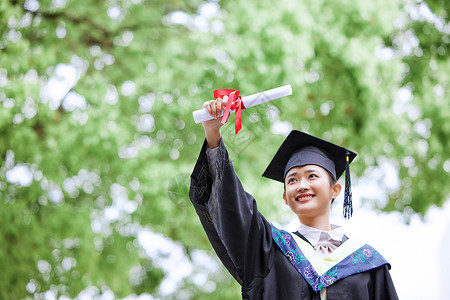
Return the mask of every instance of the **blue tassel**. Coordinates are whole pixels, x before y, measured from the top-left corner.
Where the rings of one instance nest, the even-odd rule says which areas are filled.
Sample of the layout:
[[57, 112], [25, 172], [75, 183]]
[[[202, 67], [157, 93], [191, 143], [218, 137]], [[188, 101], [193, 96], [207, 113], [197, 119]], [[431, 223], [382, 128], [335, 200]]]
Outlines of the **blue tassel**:
[[351, 180], [350, 178], [349, 161], [350, 152], [346, 149], [346, 168], [345, 173], [346, 171], [345, 178], [345, 189], [344, 198], [343, 211], [343, 215], [345, 219], [350, 219], [353, 213], [352, 201]]

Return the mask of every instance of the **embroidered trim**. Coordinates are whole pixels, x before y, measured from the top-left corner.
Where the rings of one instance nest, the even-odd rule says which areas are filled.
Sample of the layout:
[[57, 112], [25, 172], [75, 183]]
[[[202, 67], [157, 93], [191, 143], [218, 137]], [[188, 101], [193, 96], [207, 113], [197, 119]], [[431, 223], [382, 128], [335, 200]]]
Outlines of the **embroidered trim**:
[[285, 231], [278, 229], [271, 224], [272, 232], [272, 238], [290, 262], [310, 285], [314, 291], [319, 291], [331, 285], [337, 281], [346, 277], [373, 269], [389, 263], [381, 256], [381, 254], [368, 244], [366, 244], [349, 255], [320, 276], [305, 256], [298, 246], [291, 234]]

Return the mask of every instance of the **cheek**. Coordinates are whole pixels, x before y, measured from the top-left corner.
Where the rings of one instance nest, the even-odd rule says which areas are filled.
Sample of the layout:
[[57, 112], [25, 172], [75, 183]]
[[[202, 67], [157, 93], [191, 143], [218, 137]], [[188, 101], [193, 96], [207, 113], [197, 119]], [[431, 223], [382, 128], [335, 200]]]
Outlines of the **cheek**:
[[331, 200], [333, 197], [333, 190], [329, 183], [327, 182], [323, 182], [320, 186], [321, 196], [321, 200], [324, 202], [332, 201]]
[[285, 200], [284, 198], [286, 204], [289, 205], [292, 203], [296, 202], [295, 201], [296, 192], [291, 190], [288, 188], [287, 192], [286, 190], [286, 195]]

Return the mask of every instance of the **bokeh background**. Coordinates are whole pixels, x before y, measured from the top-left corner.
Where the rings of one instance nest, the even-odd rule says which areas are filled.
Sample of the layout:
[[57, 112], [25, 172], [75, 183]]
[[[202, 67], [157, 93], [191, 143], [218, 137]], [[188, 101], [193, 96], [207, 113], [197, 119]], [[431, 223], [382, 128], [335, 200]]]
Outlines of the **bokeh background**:
[[234, 88], [247, 95], [291, 83], [294, 95], [243, 111], [243, 130], [235, 136], [232, 121], [221, 130], [236, 169], [247, 190], [257, 199], [260, 211], [271, 221], [294, 230], [298, 222], [281, 200], [282, 185], [260, 177], [273, 154], [291, 129], [302, 130], [348, 147], [359, 154], [351, 167], [355, 206], [354, 218], [344, 222], [341, 217], [342, 198], [333, 207], [333, 219], [346, 227], [349, 235], [367, 239], [392, 263], [392, 275], [401, 299], [443, 299], [449, 294], [450, 176], [450, 123], [449, 86], [450, 2], [443, 0], [330, 0], [187, 1], [175, 0], [1, 0], [0, 11], [0, 299], [240, 299], [240, 289], [217, 260], [188, 198], [189, 177], [204, 139], [202, 126], [194, 123], [191, 113], [212, 97], [214, 88]]

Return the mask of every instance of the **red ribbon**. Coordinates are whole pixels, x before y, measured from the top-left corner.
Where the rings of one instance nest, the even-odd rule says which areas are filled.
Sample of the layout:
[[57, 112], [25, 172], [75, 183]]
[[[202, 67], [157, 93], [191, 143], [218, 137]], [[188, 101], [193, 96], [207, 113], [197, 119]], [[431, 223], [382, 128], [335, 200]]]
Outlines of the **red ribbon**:
[[232, 89], [220, 89], [214, 91], [214, 97], [215, 99], [219, 98], [223, 98], [224, 96], [228, 96], [226, 107], [223, 115], [221, 123], [224, 124], [228, 119], [231, 110], [235, 110], [235, 135], [240, 131], [242, 127], [241, 122], [241, 110], [246, 108], [243, 103], [239, 92]]

